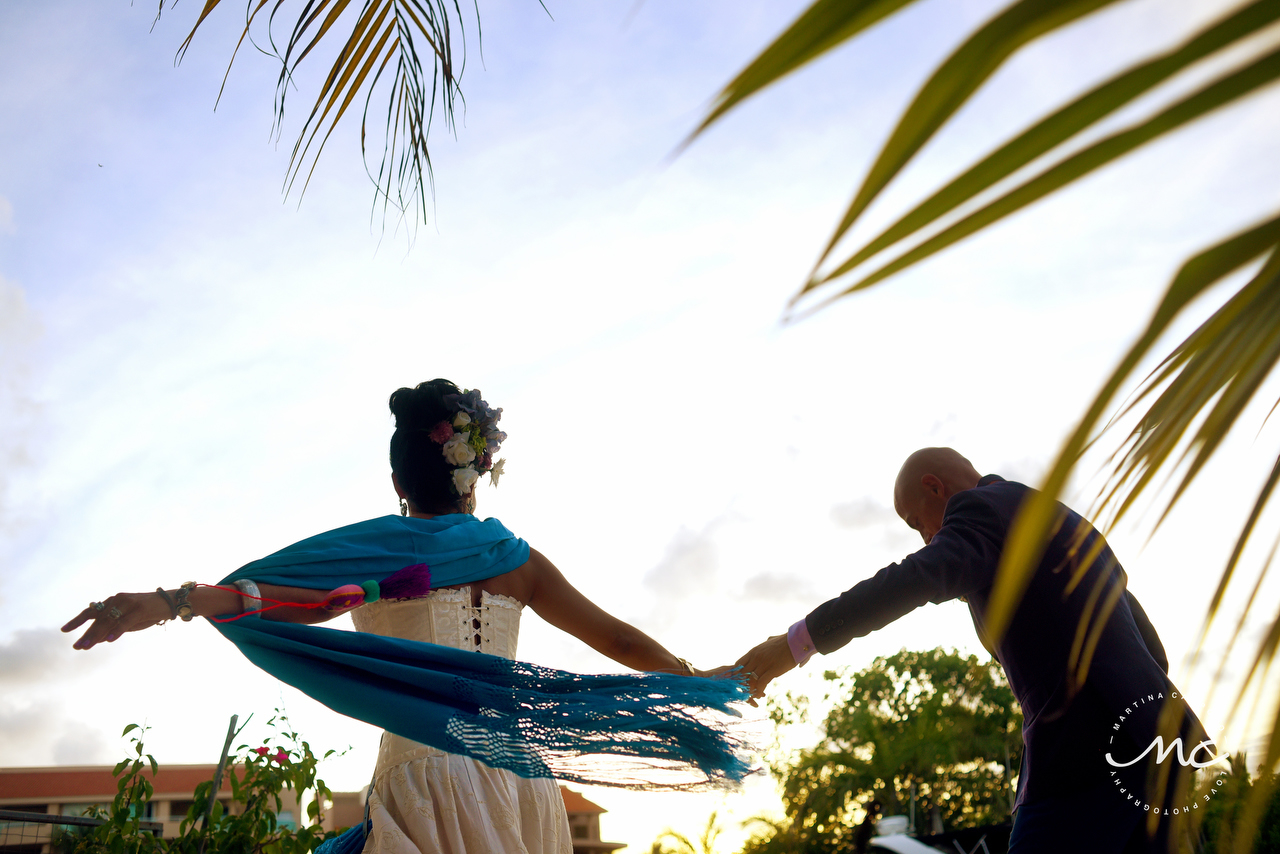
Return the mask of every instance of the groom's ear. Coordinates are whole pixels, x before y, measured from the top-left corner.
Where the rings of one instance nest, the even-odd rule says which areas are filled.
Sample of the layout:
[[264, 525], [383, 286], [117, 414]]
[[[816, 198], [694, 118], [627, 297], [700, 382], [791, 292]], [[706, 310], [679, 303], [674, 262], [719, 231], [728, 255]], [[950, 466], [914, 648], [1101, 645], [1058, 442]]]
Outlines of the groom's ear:
[[927, 493], [941, 497], [944, 495], [946, 490], [945, 485], [940, 478], [933, 474], [926, 474], [921, 477], [921, 486]]

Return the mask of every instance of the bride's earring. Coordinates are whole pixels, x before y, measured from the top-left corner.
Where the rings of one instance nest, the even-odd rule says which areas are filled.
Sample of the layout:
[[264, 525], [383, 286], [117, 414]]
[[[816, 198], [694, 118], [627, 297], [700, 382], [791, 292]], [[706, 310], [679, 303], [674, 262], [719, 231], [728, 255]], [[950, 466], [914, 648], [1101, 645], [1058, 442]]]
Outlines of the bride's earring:
[[400, 513], [403, 517], [408, 515], [408, 505], [406, 499], [401, 498], [399, 503], [400, 505]]

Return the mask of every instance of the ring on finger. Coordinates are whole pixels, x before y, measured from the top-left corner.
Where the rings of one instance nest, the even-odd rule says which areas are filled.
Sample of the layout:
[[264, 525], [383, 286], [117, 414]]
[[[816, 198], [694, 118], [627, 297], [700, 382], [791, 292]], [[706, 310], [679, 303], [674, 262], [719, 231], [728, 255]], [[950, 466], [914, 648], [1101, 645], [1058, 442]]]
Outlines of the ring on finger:
[[118, 620], [122, 616], [122, 612], [116, 607], [112, 607], [107, 613], [108, 617], [114, 620]]
[[99, 612], [103, 611], [106, 607], [104, 602], [99, 601], [95, 601], [90, 603], [90, 607]]

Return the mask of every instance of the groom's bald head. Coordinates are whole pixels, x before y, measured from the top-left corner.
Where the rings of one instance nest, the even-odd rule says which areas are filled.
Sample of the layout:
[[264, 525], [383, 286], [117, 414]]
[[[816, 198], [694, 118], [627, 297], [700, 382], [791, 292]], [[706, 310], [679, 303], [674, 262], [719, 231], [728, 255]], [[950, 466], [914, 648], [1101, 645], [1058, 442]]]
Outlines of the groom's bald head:
[[906, 523], [920, 533], [926, 545], [941, 526], [946, 504], [950, 497], [958, 492], [976, 487], [981, 476], [969, 461], [952, 448], [933, 447], [921, 449], [911, 454], [903, 464], [895, 482], [894, 495], [895, 510]]

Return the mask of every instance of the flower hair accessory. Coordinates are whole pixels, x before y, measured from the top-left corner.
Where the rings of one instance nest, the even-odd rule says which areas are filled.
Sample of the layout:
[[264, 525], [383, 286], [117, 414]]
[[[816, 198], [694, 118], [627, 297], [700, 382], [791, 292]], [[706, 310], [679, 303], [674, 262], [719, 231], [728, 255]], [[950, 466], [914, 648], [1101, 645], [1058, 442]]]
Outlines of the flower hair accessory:
[[497, 486], [506, 460], [493, 460], [507, 434], [496, 427], [503, 409], [490, 407], [481, 397], [479, 389], [471, 389], [459, 394], [445, 395], [442, 400], [447, 408], [454, 413], [452, 420], [442, 420], [431, 429], [429, 438], [442, 446], [442, 452], [447, 463], [452, 467], [451, 488], [460, 496], [470, 493], [479, 477], [489, 473], [492, 485]]

